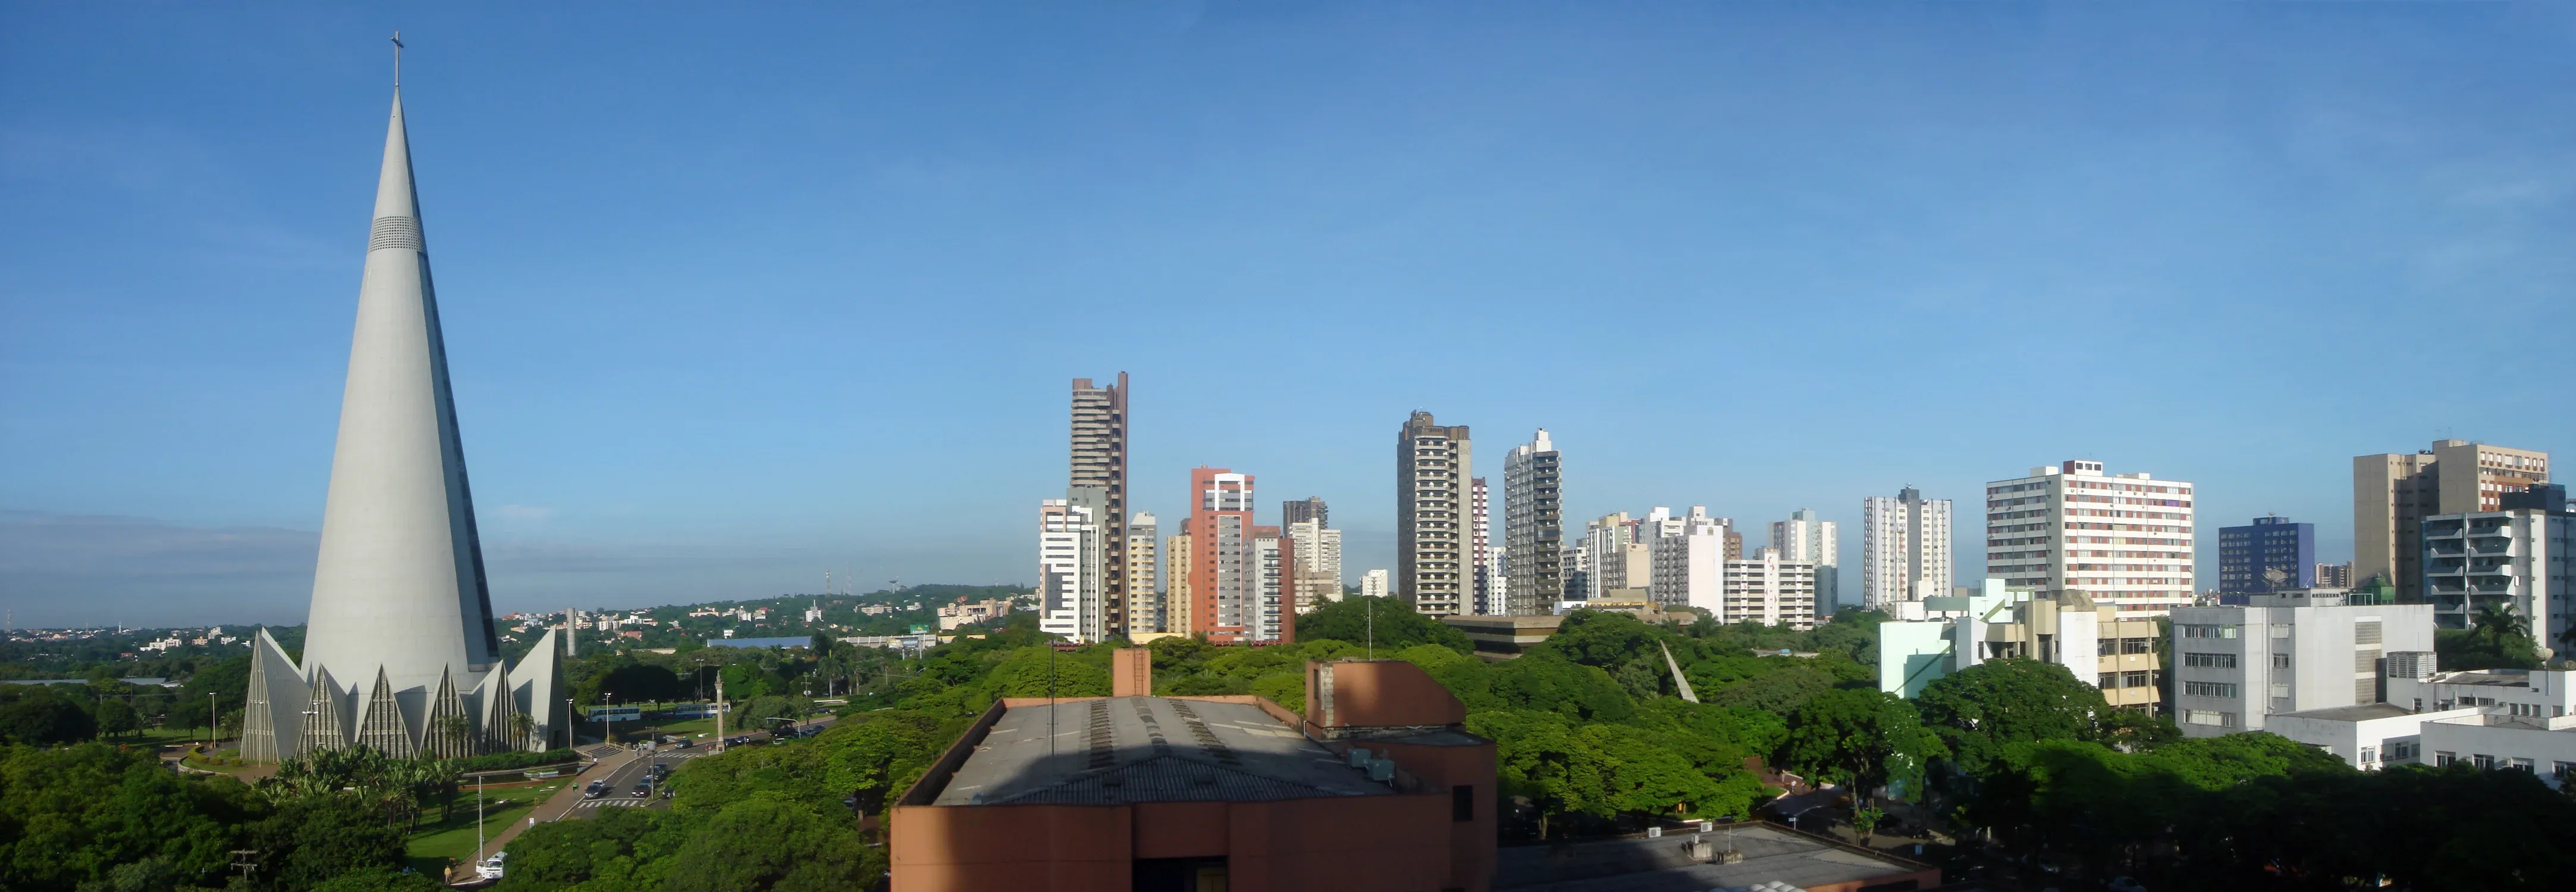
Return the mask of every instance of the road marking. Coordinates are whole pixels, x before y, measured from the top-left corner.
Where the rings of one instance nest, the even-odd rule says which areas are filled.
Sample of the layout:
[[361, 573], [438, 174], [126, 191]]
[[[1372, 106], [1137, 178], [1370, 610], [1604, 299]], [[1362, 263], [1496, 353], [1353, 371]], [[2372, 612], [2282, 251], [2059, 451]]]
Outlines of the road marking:
[[646, 804], [644, 800], [628, 798], [612, 799], [585, 800], [576, 804], [574, 808], [625, 807], [638, 806]]

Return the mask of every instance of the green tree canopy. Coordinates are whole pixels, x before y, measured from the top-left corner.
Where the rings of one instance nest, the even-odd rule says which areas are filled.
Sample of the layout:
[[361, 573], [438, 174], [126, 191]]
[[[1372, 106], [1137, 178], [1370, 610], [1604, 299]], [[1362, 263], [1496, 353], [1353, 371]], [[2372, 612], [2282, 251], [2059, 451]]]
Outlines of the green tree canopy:
[[1947, 752], [1937, 735], [1922, 726], [1914, 707], [1901, 698], [1873, 689], [1840, 689], [1823, 691], [1800, 706], [1791, 718], [1782, 764], [1811, 779], [1850, 784], [1865, 792], [1895, 782], [1899, 793], [1910, 796], [1920, 790], [1926, 767]]
[[2003, 746], [2018, 741], [2093, 739], [2108, 708], [2098, 688], [2079, 682], [2064, 666], [2028, 659], [1990, 660], [1938, 679], [1926, 686], [1916, 704], [1924, 724], [1939, 733], [1953, 760], [1972, 775], [1984, 775], [2003, 758]]
[[1334, 639], [1368, 647], [1373, 626], [1375, 652], [1382, 657], [1418, 644], [1438, 644], [1466, 654], [1472, 652], [1472, 644], [1462, 633], [1414, 610], [1412, 606], [1395, 597], [1351, 597], [1324, 604], [1312, 612], [1298, 615], [1295, 628], [1300, 639]]

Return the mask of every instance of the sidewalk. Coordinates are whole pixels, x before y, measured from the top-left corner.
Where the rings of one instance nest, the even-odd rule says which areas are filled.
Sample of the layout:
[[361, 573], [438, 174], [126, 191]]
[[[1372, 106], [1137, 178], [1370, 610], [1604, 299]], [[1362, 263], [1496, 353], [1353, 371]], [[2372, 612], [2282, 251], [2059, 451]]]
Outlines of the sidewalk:
[[475, 866], [503, 848], [518, 835], [532, 826], [531, 819], [536, 822], [551, 822], [565, 817], [583, 798], [584, 789], [589, 782], [607, 778], [642, 755], [634, 752], [621, 750], [619, 755], [600, 760], [573, 778], [571, 783], [531, 811], [527, 819], [517, 820], [499, 829], [474, 856], [451, 870], [445, 882], [452, 885], [476, 880]]

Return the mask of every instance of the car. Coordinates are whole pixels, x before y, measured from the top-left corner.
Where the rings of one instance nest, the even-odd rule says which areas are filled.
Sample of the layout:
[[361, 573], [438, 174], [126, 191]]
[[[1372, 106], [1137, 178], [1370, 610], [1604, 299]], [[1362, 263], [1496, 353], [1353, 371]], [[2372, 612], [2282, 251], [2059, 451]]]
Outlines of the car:
[[607, 783], [603, 780], [596, 780], [587, 785], [584, 791], [584, 799], [594, 799], [602, 797], [607, 792]]
[[653, 792], [653, 785], [648, 781], [646, 782], [639, 782], [633, 789], [631, 795], [635, 798], [647, 798], [651, 796]]
[[506, 851], [497, 853], [477, 864], [476, 873], [479, 878], [496, 880], [504, 878]]
[[675, 746], [684, 749], [694, 747], [694, 741], [689, 738], [683, 737], [676, 742]]

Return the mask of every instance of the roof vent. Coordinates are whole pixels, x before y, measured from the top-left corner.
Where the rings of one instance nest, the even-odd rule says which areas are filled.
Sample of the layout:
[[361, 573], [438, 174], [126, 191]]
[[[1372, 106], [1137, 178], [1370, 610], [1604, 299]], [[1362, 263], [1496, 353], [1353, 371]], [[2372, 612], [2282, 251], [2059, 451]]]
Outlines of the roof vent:
[[1372, 756], [1367, 748], [1353, 747], [1346, 752], [1348, 764], [1352, 767], [1364, 767]]
[[1371, 759], [1366, 764], [1367, 776], [1371, 781], [1387, 782], [1392, 781], [1395, 769], [1395, 765], [1392, 760], [1384, 759]]

